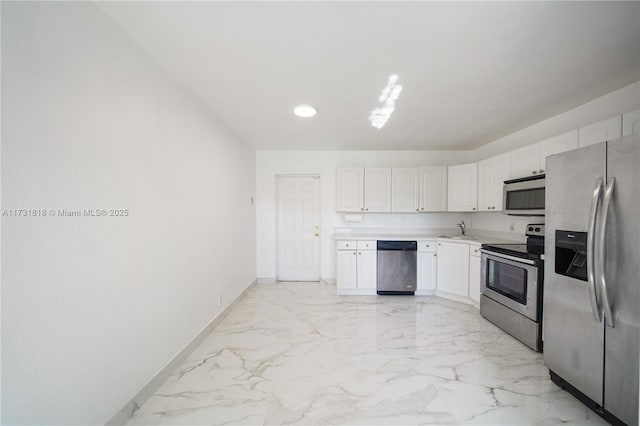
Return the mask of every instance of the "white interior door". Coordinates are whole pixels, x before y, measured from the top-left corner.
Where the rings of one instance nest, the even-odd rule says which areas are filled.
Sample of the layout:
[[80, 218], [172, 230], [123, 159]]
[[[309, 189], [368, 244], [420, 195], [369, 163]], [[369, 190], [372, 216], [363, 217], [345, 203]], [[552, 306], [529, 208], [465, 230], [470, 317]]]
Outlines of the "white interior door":
[[282, 281], [318, 281], [320, 277], [320, 219], [319, 176], [278, 176], [277, 229], [278, 234], [277, 245], [277, 280]]

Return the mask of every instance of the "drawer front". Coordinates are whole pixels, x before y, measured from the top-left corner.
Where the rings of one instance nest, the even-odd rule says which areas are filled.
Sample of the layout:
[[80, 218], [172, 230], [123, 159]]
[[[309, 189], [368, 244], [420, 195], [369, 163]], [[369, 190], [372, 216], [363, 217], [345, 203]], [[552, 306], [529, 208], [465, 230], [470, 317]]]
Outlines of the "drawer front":
[[436, 240], [429, 240], [427, 241], [418, 241], [418, 252], [435, 252], [437, 251], [437, 247]]
[[337, 250], [355, 250], [357, 246], [356, 241], [346, 240], [339, 240], [341, 241], [336, 241], [336, 246]]
[[375, 240], [368, 240], [364, 241], [357, 241], [357, 249], [360, 250], [376, 250], [377, 248], [377, 241]]

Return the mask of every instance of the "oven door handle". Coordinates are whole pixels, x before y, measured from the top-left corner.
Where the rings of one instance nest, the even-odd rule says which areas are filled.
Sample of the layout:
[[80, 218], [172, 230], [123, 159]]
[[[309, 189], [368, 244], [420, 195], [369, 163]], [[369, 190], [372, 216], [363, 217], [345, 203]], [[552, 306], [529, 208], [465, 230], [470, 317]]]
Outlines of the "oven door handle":
[[595, 263], [596, 238], [595, 237], [597, 221], [598, 210], [600, 203], [603, 187], [603, 178], [597, 179], [593, 190], [589, 216], [587, 240], [587, 273], [589, 293], [593, 319], [597, 322], [602, 322], [602, 317], [601, 312], [597, 298], [596, 290]]
[[523, 263], [531, 265], [535, 265], [536, 263], [535, 261], [528, 259], [521, 258], [504, 254], [503, 253], [499, 253], [484, 249], [481, 249], [481, 252], [493, 257], [494, 258], [501, 258], [509, 260], [516, 262]]
[[601, 288], [601, 297], [604, 310], [604, 317], [608, 327], [614, 328], [613, 316], [610, 302], [608, 296], [606, 280], [606, 236], [607, 218], [609, 207], [614, 190], [615, 178], [609, 178], [604, 193], [600, 223], [600, 232], [598, 238], [598, 277]]

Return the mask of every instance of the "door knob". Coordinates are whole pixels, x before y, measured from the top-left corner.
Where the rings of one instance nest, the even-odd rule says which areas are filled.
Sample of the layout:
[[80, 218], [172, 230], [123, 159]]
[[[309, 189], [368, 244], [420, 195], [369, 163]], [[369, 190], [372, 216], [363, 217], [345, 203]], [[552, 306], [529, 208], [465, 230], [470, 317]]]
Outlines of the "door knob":
[[319, 236], [319, 233], [314, 233], [314, 236], [317, 237]]

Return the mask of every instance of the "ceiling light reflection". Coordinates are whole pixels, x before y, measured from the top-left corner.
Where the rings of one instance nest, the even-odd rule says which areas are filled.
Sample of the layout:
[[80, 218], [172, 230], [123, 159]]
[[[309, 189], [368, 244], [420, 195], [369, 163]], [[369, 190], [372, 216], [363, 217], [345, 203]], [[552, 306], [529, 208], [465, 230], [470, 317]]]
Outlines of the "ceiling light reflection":
[[378, 99], [382, 105], [373, 109], [369, 117], [369, 120], [372, 126], [381, 129], [386, 123], [395, 109], [395, 102], [398, 98], [402, 90], [402, 86], [396, 84], [399, 79], [398, 74], [392, 74], [388, 79], [387, 85], [385, 87], [382, 91], [380, 96]]

